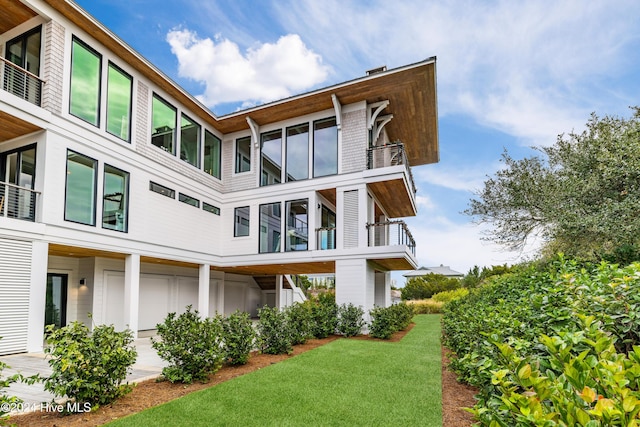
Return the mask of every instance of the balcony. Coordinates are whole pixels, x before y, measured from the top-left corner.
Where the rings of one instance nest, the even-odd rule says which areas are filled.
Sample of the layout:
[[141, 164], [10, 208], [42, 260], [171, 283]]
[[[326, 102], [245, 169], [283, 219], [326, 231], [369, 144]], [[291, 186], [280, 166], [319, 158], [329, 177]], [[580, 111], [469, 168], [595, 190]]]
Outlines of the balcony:
[[0, 57], [0, 75], [2, 82], [2, 89], [37, 106], [41, 106], [42, 88], [44, 81], [37, 76], [5, 59]]
[[401, 165], [405, 166], [414, 195], [417, 191], [404, 146], [401, 142], [395, 142], [395, 143], [369, 148], [367, 151], [367, 169], [373, 169]]
[[26, 188], [4, 182], [0, 182], [0, 217], [5, 217], [19, 219], [34, 222], [35, 220], [36, 205], [39, 192]]
[[368, 223], [367, 226], [368, 238], [369, 246], [398, 246], [403, 245], [408, 247], [411, 253], [415, 256], [415, 241], [405, 222], [400, 220], [388, 221], [377, 223]]
[[336, 248], [336, 227], [324, 227], [316, 229], [316, 242], [317, 250], [330, 250]]

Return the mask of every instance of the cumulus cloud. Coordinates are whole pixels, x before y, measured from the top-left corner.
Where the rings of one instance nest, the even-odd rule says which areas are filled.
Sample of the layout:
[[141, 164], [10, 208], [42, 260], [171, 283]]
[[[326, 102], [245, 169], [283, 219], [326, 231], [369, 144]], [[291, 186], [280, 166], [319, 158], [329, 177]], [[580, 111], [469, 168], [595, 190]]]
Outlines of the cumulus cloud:
[[197, 34], [187, 29], [174, 29], [168, 33], [166, 39], [179, 63], [178, 76], [196, 81], [204, 85], [204, 92], [198, 96], [199, 100], [210, 107], [223, 103], [242, 102], [246, 105], [267, 102], [287, 97], [311, 88], [325, 80], [331, 68], [323, 64], [322, 57], [307, 47], [297, 34], [282, 35], [275, 43], [265, 43], [254, 46], [242, 52], [237, 44], [220, 36], [213, 38], [199, 38]]

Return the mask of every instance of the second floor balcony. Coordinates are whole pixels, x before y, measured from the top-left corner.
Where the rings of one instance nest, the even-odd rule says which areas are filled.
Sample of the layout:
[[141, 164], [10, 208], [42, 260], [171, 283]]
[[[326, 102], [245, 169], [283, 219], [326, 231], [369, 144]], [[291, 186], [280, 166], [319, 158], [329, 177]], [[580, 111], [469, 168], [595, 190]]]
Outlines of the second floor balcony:
[[8, 60], [0, 57], [0, 79], [2, 82], [2, 89], [35, 105], [41, 106], [42, 90], [44, 81], [37, 76], [20, 67]]
[[36, 205], [39, 193], [33, 190], [8, 183], [0, 181], [0, 217], [5, 217], [18, 219], [35, 222]]
[[414, 257], [416, 246], [415, 241], [405, 222], [400, 220], [375, 223], [368, 223], [367, 226], [368, 238], [369, 246], [406, 246]]

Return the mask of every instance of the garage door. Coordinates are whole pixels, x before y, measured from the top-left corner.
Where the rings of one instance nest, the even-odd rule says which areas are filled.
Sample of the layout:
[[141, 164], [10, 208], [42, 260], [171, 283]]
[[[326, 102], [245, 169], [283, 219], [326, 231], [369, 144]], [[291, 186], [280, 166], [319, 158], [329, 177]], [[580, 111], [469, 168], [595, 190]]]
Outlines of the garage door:
[[[8, 239], [0, 239], [0, 338], [0, 354], [5, 354], [25, 352], [27, 347], [30, 283], [31, 277], [32, 242], [28, 242]], [[45, 285], [43, 282], [43, 293]]]

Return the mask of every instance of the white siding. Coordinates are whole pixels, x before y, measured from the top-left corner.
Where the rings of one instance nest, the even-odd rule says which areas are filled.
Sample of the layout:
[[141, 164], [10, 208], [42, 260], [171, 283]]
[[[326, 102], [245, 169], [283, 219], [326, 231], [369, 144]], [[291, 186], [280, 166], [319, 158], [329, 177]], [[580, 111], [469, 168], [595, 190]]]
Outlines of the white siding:
[[31, 281], [32, 242], [4, 239], [0, 239], [0, 338], [0, 354], [6, 354], [27, 351], [29, 304]]
[[344, 248], [349, 248], [358, 247], [358, 217], [359, 213], [358, 200], [358, 190], [353, 190], [344, 192], [344, 208], [343, 212], [344, 218]]

